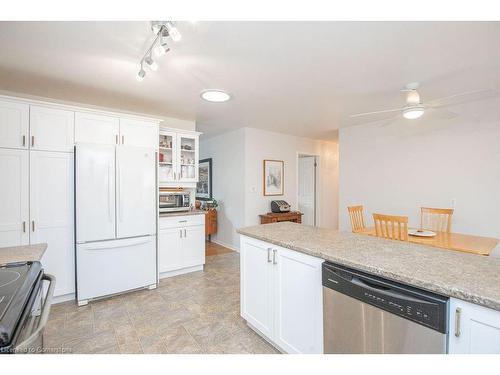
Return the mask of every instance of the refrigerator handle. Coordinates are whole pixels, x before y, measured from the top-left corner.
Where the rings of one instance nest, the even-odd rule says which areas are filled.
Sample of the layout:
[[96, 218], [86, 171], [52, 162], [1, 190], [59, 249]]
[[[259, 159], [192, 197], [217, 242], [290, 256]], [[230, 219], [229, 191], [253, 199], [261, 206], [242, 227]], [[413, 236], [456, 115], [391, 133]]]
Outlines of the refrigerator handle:
[[111, 189], [111, 182], [113, 178], [112, 173], [111, 175], [112, 170], [112, 166], [110, 162], [108, 165], [108, 180], [107, 184], [108, 190], [108, 220], [111, 221], [112, 221], [111, 202], [113, 198], [112, 192]]
[[118, 209], [119, 219], [121, 223], [123, 220], [123, 209], [121, 193], [121, 170], [120, 165], [117, 165], [117, 175], [118, 173], [117, 180], [117, 191]]

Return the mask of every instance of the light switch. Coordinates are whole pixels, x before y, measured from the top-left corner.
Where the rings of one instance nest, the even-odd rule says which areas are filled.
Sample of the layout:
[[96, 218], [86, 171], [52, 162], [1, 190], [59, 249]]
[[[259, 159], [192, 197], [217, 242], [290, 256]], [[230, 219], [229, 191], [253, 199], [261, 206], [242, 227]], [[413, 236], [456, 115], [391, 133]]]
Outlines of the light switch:
[[452, 199], [451, 200], [451, 208], [452, 208], [454, 209], [456, 205], [456, 199], [454, 198]]
[[249, 190], [250, 190], [251, 193], [255, 193], [256, 191], [256, 187], [255, 186], [251, 186]]

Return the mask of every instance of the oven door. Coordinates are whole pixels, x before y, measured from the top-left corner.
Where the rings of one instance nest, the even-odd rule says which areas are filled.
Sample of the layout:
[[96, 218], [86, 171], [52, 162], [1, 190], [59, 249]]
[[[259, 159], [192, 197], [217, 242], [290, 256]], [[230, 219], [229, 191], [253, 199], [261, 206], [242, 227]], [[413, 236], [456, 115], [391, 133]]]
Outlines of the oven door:
[[160, 193], [159, 196], [159, 206], [160, 212], [164, 212], [173, 211], [180, 207], [182, 207], [182, 195], [176, 194], [164, 194]]

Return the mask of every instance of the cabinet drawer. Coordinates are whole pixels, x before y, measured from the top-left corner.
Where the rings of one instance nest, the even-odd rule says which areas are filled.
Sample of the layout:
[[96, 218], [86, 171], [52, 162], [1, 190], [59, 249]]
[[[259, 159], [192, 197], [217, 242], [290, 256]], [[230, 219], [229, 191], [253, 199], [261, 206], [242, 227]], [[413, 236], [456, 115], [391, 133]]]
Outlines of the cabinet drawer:
[[205, 225], [205, 217], [204, 213], [199, 215], [188, 215], [168, 217], [159, 217], [159, 229], [170, 228], [181, 227], [201, 225]]

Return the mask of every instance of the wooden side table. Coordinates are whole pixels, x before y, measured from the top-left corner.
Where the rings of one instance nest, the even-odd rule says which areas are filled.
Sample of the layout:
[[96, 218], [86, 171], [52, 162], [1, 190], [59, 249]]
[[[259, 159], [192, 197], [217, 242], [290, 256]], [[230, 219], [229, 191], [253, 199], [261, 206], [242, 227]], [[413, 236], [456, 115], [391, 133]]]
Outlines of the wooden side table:
[[212, 209], [205, 212], [205, 236], [208, 236], [209, 241], [211, 241], [211, 235], [216, 233], [217, 231], [217, 210], [213, 209]]
[[276, 213], [270, 212], [266, 214], [260, 215], [259, 216], [262, 224], [274, 223], [276, 222], [287, 221], [298, 223], [300, 224], [301, 222], [302, 213], [298, 211], [290, 211], [292, 212], [284, 213]]

